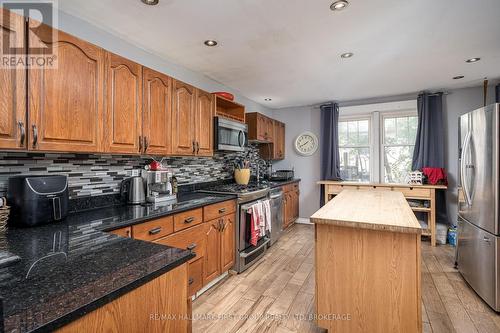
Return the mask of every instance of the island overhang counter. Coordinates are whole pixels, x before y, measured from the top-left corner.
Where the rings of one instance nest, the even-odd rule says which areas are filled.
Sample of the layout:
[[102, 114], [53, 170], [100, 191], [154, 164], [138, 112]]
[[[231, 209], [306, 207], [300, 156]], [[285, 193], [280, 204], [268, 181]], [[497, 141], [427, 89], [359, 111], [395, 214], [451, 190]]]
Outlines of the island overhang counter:
[[402, 193], [391, 191], [378, 191], [344, 190], [310, 217], [315, 226], [315, 296], [318, 326], [334, 332], [422, 332], [421, 311], [420, 243], [421, 227]]

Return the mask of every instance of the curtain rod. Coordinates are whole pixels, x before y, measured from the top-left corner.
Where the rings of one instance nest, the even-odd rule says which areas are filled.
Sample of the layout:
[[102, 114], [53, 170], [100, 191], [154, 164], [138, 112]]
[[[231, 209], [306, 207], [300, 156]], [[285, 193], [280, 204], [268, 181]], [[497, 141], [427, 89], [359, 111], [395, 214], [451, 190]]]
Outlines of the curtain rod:
[[[414, 93], [410, 94], [400, 95], [395, 96], [391, 96], [376, 98], [372, 98], [357, 100], [340, 101], [336, 102], [339, 107], [357, 106], [370, 104], [374, 104], [394, 102], [399, 102], [403, 101], [416, 100], [420, 93]], [[427, 95], [432, 96], [436, 96], [440, 94], [449, 96], [450, 92], [434, 92]], [[313, 104], [312, 107], [314, 109], [319, 109], [323, 105], [330, 103], [331, 102], [325, 102], [317, 104]]]

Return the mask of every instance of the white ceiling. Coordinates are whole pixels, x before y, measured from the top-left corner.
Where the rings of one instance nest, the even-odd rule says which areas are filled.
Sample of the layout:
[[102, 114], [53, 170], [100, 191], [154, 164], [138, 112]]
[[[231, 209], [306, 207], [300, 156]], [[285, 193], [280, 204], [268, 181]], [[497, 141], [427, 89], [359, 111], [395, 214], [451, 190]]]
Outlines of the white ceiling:
[[[61, 10], [88, 21], [162, 57], [208, 76], [239, 91], [248, 98], [272, 108], [313, 104], [329, 100], [351, 100], [410, 93], [426, 89], [447, 89], [478, 85], [484, 77], [500, 78], [500, 0], [350, 0], [350, 6], [344, 11], [335, 13], [329, 10], [331, 0], [161, 0], [158, 6], [146, 6], [139, 0], [63, 0], [58, 3]], [[205, 39], [215, 39], [219, 41], [218, 47], [209, 48], [203, 45]], [[481, 56], [481, 62], [466, 65], [464, 59]], [[354, 58], [343, 60], [338, 56], [344, 52], [354, 52]], [[455, 75], [466, 75], [463, 80], [451, 80]], [[268, 97], [272, 98], [271, 103], [263, 100]]]

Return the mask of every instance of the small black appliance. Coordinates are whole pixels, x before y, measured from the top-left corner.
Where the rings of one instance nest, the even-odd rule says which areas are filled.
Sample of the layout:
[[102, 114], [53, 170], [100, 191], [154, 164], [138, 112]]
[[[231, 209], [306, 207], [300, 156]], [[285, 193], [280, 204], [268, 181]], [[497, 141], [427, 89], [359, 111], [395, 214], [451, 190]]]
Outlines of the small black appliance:
[[63, 220], [67, 216], [69, 196], [68, 191], [68, 181], [66, 176], [60, 175], [40, 176], [38, 175], [34, 176], [22, 175], [9, 178], [9, 182], [7, 196], [7, 201], [11, 207], [11, 211], [9, 221], [9, 225], [22, 226], [34, 226]]

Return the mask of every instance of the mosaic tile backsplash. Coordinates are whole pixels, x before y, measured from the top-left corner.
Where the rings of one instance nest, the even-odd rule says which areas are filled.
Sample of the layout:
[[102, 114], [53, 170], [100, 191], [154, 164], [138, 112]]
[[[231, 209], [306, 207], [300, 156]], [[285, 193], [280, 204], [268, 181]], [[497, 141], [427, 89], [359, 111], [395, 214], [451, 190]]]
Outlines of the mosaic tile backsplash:
[[[152, 160], [146, 157], [119, 155], [60, 154], [46, 153], [6, 152], [0, 152], [0, 197], [6, 195], [9, 176], [25, 174], [39, 175], [48, 174], [60, 174], [68, 176], [69, 190], [70, 199], [84, 197], [119, 193], [121, 180], [132, 175], [132, 169], [141, 169]], [[200, 157], [168, 157], [164, 161], [171, 168], [178, 179], [179, 185], [227, 179], [232, 178], [234, 161], [240, 158], [249, 157], [254, 174], [257, 164], [265, 165], [265, 161], [261, 160], [255, 147], [248, 147], [246, 152], [232, 153], [216, 152], [212, 158]]]

